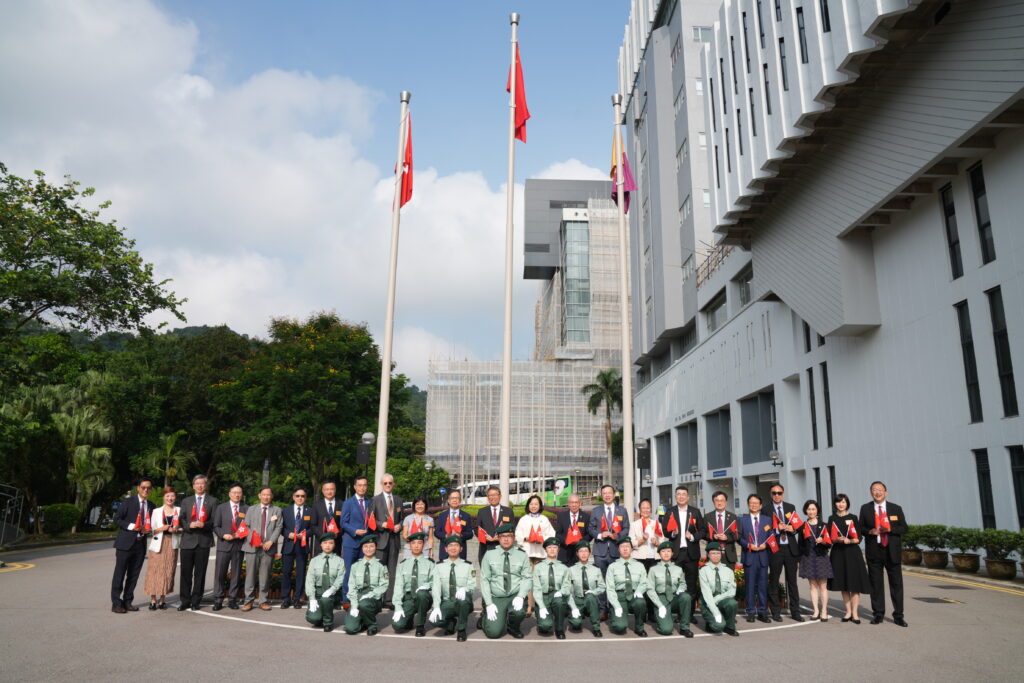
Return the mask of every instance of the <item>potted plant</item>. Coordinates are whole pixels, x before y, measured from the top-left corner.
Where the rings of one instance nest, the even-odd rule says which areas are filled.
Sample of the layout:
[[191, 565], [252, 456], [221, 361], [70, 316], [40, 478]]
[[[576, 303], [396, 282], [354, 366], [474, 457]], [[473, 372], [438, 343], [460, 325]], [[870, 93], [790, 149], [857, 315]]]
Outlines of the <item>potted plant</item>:
[[953, 565], [958, 572], [967, 573], [976, 573], [980, 566], [980, 556], [972, 551], [982, 546], [982, 532], [978, 529], [955, 527], [950, 527], [947, 532], [948, 544], [950, 548], [959, 550], [961, 552], [952, 554]]
[[944, 569], [948, 564], [948, 554], [945, 550], [948, 543], [947, 527], [939, 524], [926, 524], [919, 527], [919, 537], [922, 544], [931, 549], [922, 553], [925, 566], [934, 569]]
[[1019, 534], [1007, 530], [991, 529], [985, 529], [982, 533], [982, 546], [986, 551], [986, 567], [989, 577], [997, 579], [1012, 580], [1016, 574], [1016, 562], [1008, 559], [1008, 555], [1020, 546]]
[[902, 563], [906, 565], [911, 565], [916, 566], [922, 564], [922, 552], [918, 546], [920, 539], [920, 525], [908, 525], [907, 530], [902, 536]]

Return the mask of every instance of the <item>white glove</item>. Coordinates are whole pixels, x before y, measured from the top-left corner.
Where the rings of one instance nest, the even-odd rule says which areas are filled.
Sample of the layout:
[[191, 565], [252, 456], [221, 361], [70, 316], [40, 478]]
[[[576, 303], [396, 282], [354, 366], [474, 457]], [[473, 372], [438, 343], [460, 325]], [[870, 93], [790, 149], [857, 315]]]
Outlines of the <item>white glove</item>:
[[464, 600], [466, 596], [466, 588], [458, 588], [455, 593], [455, 600]]
[[666, 607], [662, 606], [661, 605], [658, 609], [658, 616], [660, 619], [664, 619], [667, 615], [667, 611]]
[[685, 586], [681, 586], [676, 592], [675, 594], [678, 595], [682, 594], [687, 591]]
[[392, 620], [396, 623], [403, 619], [405, 615], [404, 611], [400, 608], [394, 611], [393, 615]]
[[498, 614], [498, 609], [495, 604], [491, 604], [486, 607], [486, 613], [488, 621], [496, 621]]
[[442, 617], [441, 611], [439, 607], [435, 607], [431, 612], [428, 619], [432, 623], [440, 621]]
[[127, 528], [128, 531], [134, 531], [136, 528], [134, 522], [133, 522], [129, 524]]
[[556, 591], [553, 595], [554, 598], [559, 598], [563, 597], [561, 592], [560, 591]]
[[309, 606], [308, 608], [310, 612], [317, 612], [319, 608], [318, 600], [313, 599], [308, 602]]
[[641, 590], [637, 590], [634, 594], [635, 599], [636, 598], [640, 598], [644, 597], [644, 592]]
[[418, 587], [417, 591], [429, 590], [431, 589], [431, 585], [427, 584], [428, 585], [423, 585]]
[[571, 611], [571, 615], [573, 619], [580, 619], [581, 615], [580, 611], [576, 608], [572, 608]]
[[595, 589], [590, 589], [585, 592], [585, 594], [590, 594], [599, 595], [600, 593], [599, 589], [593, 588]]
[[359, 609], [357, 606], [353, 605], [350, 609], [349, 611], [349, 615], [353, 617], [358, 617], [359, 615]]
[[323, 598], [330, 598], [334, 593], [334, 589], [332, 588], [327, 588], [322, 595]]
[[517, 596], [512, 600], [512, 606], [513, 610], [518, 611], [522, 610], [524, 603], [523, 597]]
[[614, 609], [614, 613], [617, 618], [621, 618], [623, 613], [621, 607], [618, 607]]
[[548, 615], [548, 611], [546, 608], [542, 607], [540, 608], [539, 609], [539, 617], [542, 619], [546, 619]]

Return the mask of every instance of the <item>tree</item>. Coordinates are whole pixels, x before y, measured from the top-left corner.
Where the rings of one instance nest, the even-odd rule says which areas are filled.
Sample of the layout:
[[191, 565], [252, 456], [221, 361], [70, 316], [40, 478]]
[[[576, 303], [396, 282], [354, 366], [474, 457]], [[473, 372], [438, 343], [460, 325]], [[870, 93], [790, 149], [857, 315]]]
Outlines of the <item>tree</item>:
[[149, 449], [144, 457], [143, 466], [147, 472], [159, 472], [164, 478], [163, 487], [169, 486], [173, 478], [187, 478], [188, 468], [196, 464], [196, 456], [191, 450], [177, 449], [177, 442], [183, 436], [187, 435], [186, 431], [180, 429], [169, 435], [161, 434], [158, 438], [159, 444]]
[[587, 397], [587, 407], [590, 413], [596, 415], [603, 405], [605, 410], [605, 431], [607, 451], [607, 481], [612, 483], [613, 465], [613, 448], [612, 415], [613, 410], [617, 409], [621, 410], [622, 404], [622, 383], [618, 371], [614, 369], [598, 371], [594, 383], [588, 384], [581, 388], [581, 393]]

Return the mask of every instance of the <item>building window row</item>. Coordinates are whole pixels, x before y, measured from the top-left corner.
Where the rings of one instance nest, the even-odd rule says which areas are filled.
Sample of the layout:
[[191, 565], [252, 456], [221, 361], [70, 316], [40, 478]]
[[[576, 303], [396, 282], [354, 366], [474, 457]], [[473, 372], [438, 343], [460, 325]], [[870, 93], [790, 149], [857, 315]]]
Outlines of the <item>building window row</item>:
[[[992, 483], [992, 472], [987, 448], [971, 450], [974, 458], [979, 494], [979, 505], [983, 528], [996, 528], [997, 524]], [[1024, 531], [1024, 445], [1011, 445], [1006, 447], [1009, 460], [1011, 478], [1018, 526]]]

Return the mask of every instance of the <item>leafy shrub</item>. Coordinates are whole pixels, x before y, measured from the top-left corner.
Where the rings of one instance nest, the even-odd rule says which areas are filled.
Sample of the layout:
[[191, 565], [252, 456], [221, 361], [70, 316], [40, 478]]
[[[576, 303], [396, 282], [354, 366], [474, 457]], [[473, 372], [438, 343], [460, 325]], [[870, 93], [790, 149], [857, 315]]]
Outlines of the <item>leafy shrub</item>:
[[81, 516], [81, 512], [75, 505], [68, 503], [59, 503], [46, 506], [43, 509], [43, 527], [46, 534], [53, 536], [60, 535], [71, 530], [79, 520]]

